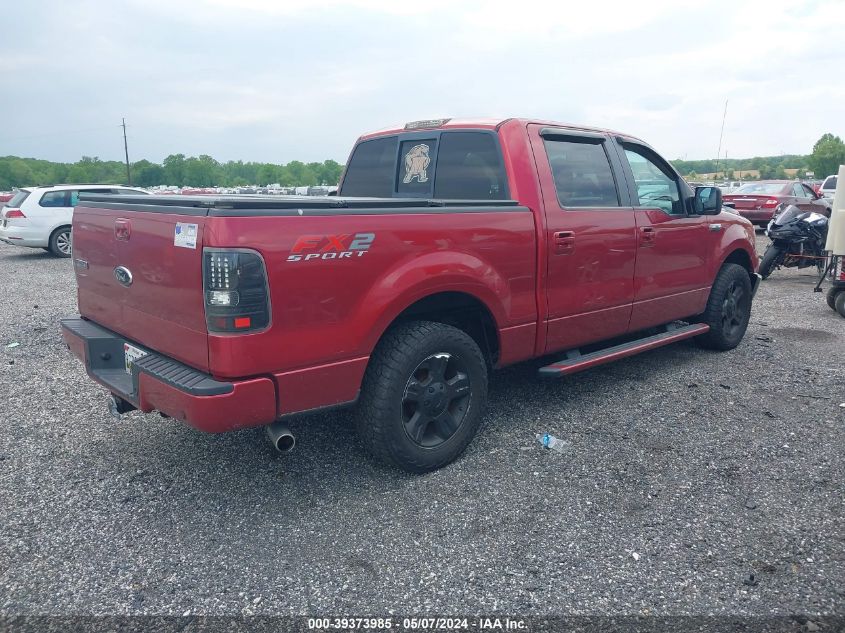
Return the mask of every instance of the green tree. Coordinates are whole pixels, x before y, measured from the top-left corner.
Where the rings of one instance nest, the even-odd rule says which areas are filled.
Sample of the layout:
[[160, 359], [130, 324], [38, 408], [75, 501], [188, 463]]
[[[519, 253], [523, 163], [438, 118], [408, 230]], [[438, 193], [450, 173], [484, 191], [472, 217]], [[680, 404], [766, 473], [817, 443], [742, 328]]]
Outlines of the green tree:
[[824, 178], [829, 175], [838, 173], [838, 169], [840, 165], [845, 164], [845, 145], [841, 138], [830, 133], [826, 133], [815, 143], [812, 153], [809, 158], [809, 164], [817, 178]]
[[165, 176], [165, 169], [160, 165], [152, 163], [146, 160], [141, 160], [132, 164], [132, 170], [133, 184], [137, 186], [148, 187], [164, 184]]
[[216, 186], [219, 182], [221, 173], [219, 163], [208, 155], [201, 155], [197, 158], [193, 156], [185, 160], [183, 164], [184, 174], [184, 181], [188, 186], [199, 187], [207, 187]]
[[163, 161], [164, 175], [167, 182], [163, 184], [181, 186], [185, 183], [185, 154], [168, 155]]

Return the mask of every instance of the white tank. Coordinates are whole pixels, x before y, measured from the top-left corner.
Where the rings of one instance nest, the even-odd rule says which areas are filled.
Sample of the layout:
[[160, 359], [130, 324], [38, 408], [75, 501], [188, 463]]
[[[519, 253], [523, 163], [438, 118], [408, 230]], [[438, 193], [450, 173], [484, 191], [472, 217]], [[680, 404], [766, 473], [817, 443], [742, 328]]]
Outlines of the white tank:
[[845, 185], [842, 184], [845, 177], [845, 165], [840, 165], [838, 174], [837, 185], [832, 205], [832, 211], [828, 229], [827, 240], [825, 250], [829, 251], [834, 255], [845, 256]]

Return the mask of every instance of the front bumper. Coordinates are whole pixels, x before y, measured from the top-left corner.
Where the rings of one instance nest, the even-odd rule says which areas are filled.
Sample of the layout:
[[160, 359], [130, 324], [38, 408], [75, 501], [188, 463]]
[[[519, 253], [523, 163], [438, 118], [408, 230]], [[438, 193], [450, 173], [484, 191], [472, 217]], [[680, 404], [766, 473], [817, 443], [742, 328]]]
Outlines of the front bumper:
[[268, 424], [276, 419], [276, 392], [274, 382], [269, 378], [256, 378], [227, 382], [223, 382], [163, 355], [147, 350], [147, 355], [131, 363], [131, 372], [126, 371], [124, 344], [144, 348], [86, 319], [74, 318], [61, 320], [63, 338], [71, 352], [83, 362], [89, 376], [111, 392], [144, 412], [158, 411], [207, 432], [221, 432]]

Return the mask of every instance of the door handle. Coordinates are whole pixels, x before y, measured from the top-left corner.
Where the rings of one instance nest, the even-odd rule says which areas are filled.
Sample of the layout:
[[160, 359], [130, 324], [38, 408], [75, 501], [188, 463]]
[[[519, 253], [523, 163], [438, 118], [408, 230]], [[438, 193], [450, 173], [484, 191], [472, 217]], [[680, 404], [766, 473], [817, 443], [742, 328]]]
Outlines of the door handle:
[[653, 227], [648, 226], [640, 228], [640, 247], [649, 247], [653, 246], [655, 241], [656, 233]]
[[555, 254], [568, 254], [574, 251], [575, 245], [575, 235], [573, 231], [559, 231], [554, 233]]

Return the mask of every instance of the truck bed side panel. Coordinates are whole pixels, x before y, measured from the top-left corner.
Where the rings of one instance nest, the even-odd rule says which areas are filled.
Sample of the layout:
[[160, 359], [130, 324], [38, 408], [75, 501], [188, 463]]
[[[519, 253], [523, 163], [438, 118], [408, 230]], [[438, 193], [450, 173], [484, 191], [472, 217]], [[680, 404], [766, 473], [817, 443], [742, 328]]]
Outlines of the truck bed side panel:
[[[535, 323], [536, 319], [534, 222], [530, 210], [513, 208], [506, 211], [448, 211], [344, 214], [273, 217], [209, 217], [205, 240], [208, 247], [250, 247], [261, 252], [267, 266], [273, 311], [271, 328], [266, 332], [241, 336], [208, 336], [211, 373], [224, 377], [266, 373], [285, 373], [303, 368], [321, 366], [320, 373], [326, 380], [326, 365], [368, 356], [390, 322], [412, 303], [433, 293], [460, 292], [472, 295], [487, 305], [499, 329]], [[502, 355], [524, 358], [533, 351], [504, 349]], [[530, 341], [528, 336], [507, 336], [502, 343]], [[339, 371], [348, 372], [350, 367], [338, 365]]]

